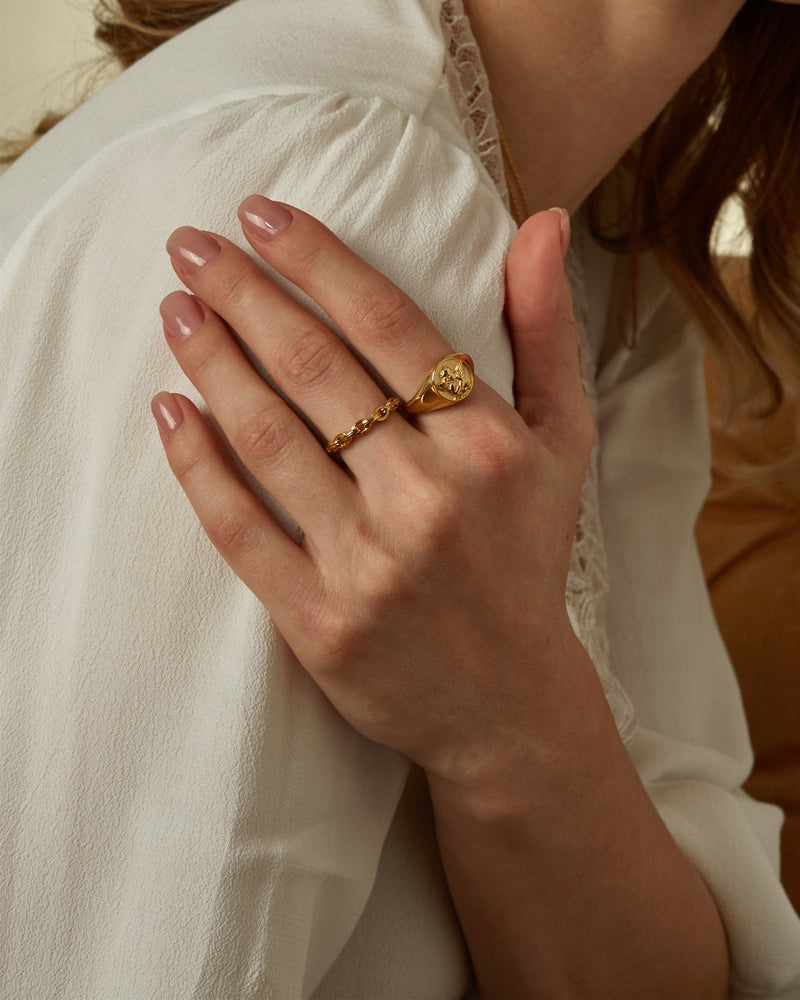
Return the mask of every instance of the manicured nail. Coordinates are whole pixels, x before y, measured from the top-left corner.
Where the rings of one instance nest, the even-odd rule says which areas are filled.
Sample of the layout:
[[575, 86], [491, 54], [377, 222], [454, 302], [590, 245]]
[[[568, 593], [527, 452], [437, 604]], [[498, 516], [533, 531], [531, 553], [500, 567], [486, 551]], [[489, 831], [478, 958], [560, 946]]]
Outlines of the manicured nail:
[[170, 392], [161, 392], [155, 396], [151, 402], [151, 410], [165, 437], [170, 439], [183, 423], [183, 414], [177, 401]]
[[185, 338], [201, 325], [205, 317], [201, 306], [197, 299], [183, 291], [176, 291], [166, 296], [160, 305], [159, 310], [166, 328], [173, 337], [180, 340]]
[[566, 259], [567, 253], [570, 245], [571, 233], [570, 219], [569, 214], [566, 209], [556, 207], [548, 210], [555, 213], [560, 216], [560, 225], [561, 245], [562, 259]]
[[251, 195], [242, 202], [238, 210], [238, 215], [244, 230], [257, 239], [266, 240], [272, 239], [287, 229], [293, 219], [292, 212], [282, 203], [272, 201], [260, 195]]
[[199, 274], [220, 252], [220, 245], [209, 235], [191, 227], [181, 227], [171, 234], [167, 241], [166, 248], [179, 270], [184, 272], [191, 276]]

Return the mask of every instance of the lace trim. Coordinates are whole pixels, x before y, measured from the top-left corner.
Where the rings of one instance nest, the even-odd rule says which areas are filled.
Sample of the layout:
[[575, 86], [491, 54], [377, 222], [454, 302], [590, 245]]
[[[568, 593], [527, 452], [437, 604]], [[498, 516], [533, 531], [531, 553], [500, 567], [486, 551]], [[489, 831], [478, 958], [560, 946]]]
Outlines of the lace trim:
[[462, 0], [443, 0], [440, 17], [447, 50], [445, 65], [446, 82], [460, 112], [462, 128], [472, 148], [501, 195], [507, 208], [510, 204], [501, 149], [488, 79], [469, 21], [463, 9]]
[[[606, 611], [610, 584], [599, 502], [599, 445], [595, 441], [582, 491], [567, 581], [567, 608], [571, 624], [595, 665], [621, 737], [626, 742], [632, 738], [636, 727], [635, 711], [631, 699], [611, 669], [611, 649], [608, 635]], [[595, 374], [595, 362], [588, 335], [588, 315], [583, 272], [583, 264], [587, 232], [585, 226], [575, 225], [572, 232], [571, 250], [567, 257], [566, 270], [572, 293], [578, 343], [581, 380], [596, 426], [598, 411], [598, 402]]]
[[[631, 700], [611, 670], [611, 656], [606, 624], [606, 610], [609, 581], [599, 504], [599, 455], [595, 444], [583, 488], [567, 583], [566, 601], [571, 624], [595, 665], [622, 740], [629, 741], [635, 729], [635, 713]], [[440, 11], [441, 24], [446, 45], [444, 80], [459, 110], [463, 132], [509, 209], [510, 203], [489, 83], [479, 50], [461, 0], [443, 0]], [[574, 302], [582, 382], [595, 420], [597, 415], [597, 395], [595, 381], [595, 363], [588, 337], [587, 311], [582, 267], [585, 233], [583, 225], [573, 225], [572, 247], [567, 259], [567, 271]]]

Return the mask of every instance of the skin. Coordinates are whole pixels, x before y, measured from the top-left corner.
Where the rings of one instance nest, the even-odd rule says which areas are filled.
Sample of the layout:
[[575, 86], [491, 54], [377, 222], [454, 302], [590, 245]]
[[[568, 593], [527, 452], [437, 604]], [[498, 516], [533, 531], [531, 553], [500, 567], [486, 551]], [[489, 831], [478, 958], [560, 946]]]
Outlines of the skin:
[[464, 4], [489, 77], [495, 109], [503, 127], [534, 212], [557, 204], [574, 211], [668, 102], [681, 85], [709, 55], [742, 5], [742, 0], [661, 0], [643, 3], [639, 0], [465, 0]]
[[[182, 271], [179, 249], [177, 273], [202, 299], [208, 320], [187, 339], [166, 334], [178, 361], [213, 410], [238, 454], [305, 531], [302, 546], [297, 548], [234, 481], [216, 448], [218, 491], [205, 496], [206, 468], [195, 461], [198, 449], [210, 445], [188, 402], [180, 401], [186, 424], [169, 442], [168, 456], [215, 544], [268, 607], [288, 642], [340, 712], [362, 733], [457, 782], [472, 757], [493, 753], [496, 726], [522, 730], [539, 685], [532, 685], [510, 721], [506, 704], [488, 724], [485, 710], [500, 666], [529, 659], [531, 633], [549, 647], [555, 640], [575, 646], [564, 605], [564, 589], [581, 486], [594, 434], [579, 378], [570, 304], [561, 261], [559, 216], [549, 212], [537, 223], [550, 255], [538, 277], [539, 295], [550, 297], [549, 281], [557, 277], [559, 294], [530, 334], [548, 342], [548, 361], [519, 402], [537, 428], [532, 434], [523, 417], [479, 379], [467, 403], [410, 420], [395, 416], [340, 454], [352, 475], [333, 462], [302, 423], [250, 369], [219, 320], [209, 314], [211, 306], [246, 339], [279, 384], [329, 438], [353, 423], [355, 405], [369, 414], [386, 397], [337, 337], [274, 286], [240, 250], [217, 236], [223, 252], [197, 277]], [[414, 395], [424, 371], [453, 348], [408, 298], [349, 251], [317, 221], [293, 208], [291, 227], [268, 243], [245, 230], [262, 257], [311, 294], [404, 399]], [[521, 511], [533, 495], [540, 509], [511, 523], [489, 517], [499, 504]], [[474, 578], [495, 582], [499, 568], [520, 586], [500, 588], [497, 598]], [[447, 657], [440, 654], [438, 636], [447, 637]], [[414, 710], [396, 715], [399, 702]], [[183, 234], [171, 237], [173, 253]], [[273, 316], [268, 329], [258, 317]], [[442, 687], [452, 692], [443, 706]], [[183, 305], [180, 292], [170, 305]]]
[[[197, 236], [180, 229], [167, 242], [177, 274], [193, 295], [176, 291], [162, 303], [167, 343], [249, 469], [303, 527], [302, 545], [290, 541], [249, 492], [191, 401], [163, 392], [152, 402], [168, 461], [215, 547], [264, 604], [303, 665], [346, 720], [367, 736], [406, 755], [426, 771], [446, 874], [484, 997], [720, 998], [727, 995], [729, 961], [724, 931], [712, 897], [657, 815], [620, 740], [593, 666], [566, 619], [564, 593], [573, 529], [594, 431], [579, 380], [574, 324], [563, 266], [561, 216], [545, 210], [523, 225], [508, 255], [506, 312], [516, 360], [516, 409], [507, 405], [478, 378], [472, 396], [453, 408], [409, 420], [396, 413], [333, 460], [287, 405], [256, 376], [224, 324], [236, 330], [288, 395], [329, 439], [384, 402], [385, 395], [340, 341], [278, 287], [236, 246], [216, 235], [219, 252], [201, 268], [186, 247]], [[588, 4], [583, 0], [471, 0], [467, 6], [492, 84], [494, 99], [533, 204], [577, 206], [713, 47], [738, 8], [738, 3], [673, 0], [656, 5], [630, 0]], [[249, 198], [239, 210], [247, 240], [264, 261], [313, 297], [403, 399], [412, 397], [425, 371], [452, 348], [414, 304], [312, 217], [284, 205], [280, 232], [252, 224], [270, 206]]]

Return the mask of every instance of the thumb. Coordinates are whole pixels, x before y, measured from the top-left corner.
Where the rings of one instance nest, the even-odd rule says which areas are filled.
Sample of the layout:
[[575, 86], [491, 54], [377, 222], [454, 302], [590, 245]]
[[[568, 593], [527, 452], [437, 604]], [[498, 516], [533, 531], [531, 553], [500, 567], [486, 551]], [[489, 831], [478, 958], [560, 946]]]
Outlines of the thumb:
[[545, 427], [559, 435], [569, 434], [570, 428], [585, 421], [586, 403], [580, 379], [576, 332], [570, 292], [563, 264], [569, 242], [569, 218], [565, 210], [556, 209], [537, 213], [526, 221], [517, 234], [509, 251], [506, 268], [506, 315], [510, 332], [515, 365], [515, 406], [529, 427]]

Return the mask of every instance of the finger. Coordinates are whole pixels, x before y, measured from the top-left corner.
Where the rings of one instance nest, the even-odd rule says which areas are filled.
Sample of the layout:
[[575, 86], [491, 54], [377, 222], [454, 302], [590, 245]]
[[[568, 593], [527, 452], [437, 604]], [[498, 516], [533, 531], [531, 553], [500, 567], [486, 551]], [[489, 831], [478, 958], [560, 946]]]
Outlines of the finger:
[[311, 537], [337, 531], [336, 522], [353, 503], [356, 487], [346, 473], [331, 460], [314, 436], [287, 404], [257, 375], [224, 323], [213, 311], [185, 292], [179, 291], [167, 296], [160, 306], [166, 340], [183, 371], [204, 398], [234, 450], [253, 474]]
[[241, 481], [196, 407], [185, 397], [162, 392], [151, 403], [169, 464], [211, 542], [232, 569], [268, 608], [289, 641], [297, 608], [308, 608], [318, 587], [315, 569], [309, 554], [293, 542], [275, 522]]
[[583, 424], [588, 413], [580, 377], [576, 331], [570, 292], [563, 264], [561, 221], [562, 217], [558, 211], [543, 211], [527, 220], [515, 238], [508, 255], [506, 271], [506, 311], [515, 362], [515, 395], [517, 409], [530, 427], [546, 427], [557, 435], [570, 434], [576, 422]]
[[453, 347], [410, 298], [386, 277], [359, 257], [318, 220], [296, 208], [253, 195], [247, 198], [238, 209], [245, 236], [256, 251], [267, 263], [312, 297], [344, 332], [357, 351], [388, 379], [404, 400], [413, 396], [426, 372], [441, 358], [453, 352]]
[[[280, 388], [320, 430], [328, 442], [385, 403], [386, 394], [338, 336], [269, 278], [248, 254], [221, 237], [183, 226], [172, 234], [166, 244], [178, 275], [211, 309], [220, 314], [252, 350]], [[347, 450], [346, 459], [355, 472], [371, 460], [385, 463], [389, 451], [396, 449], [404, 429], [407, 435], [411, 430], [400, 417], [393, 416], [381, 431], [377, 449], [371, 435], [372, 447]]]

